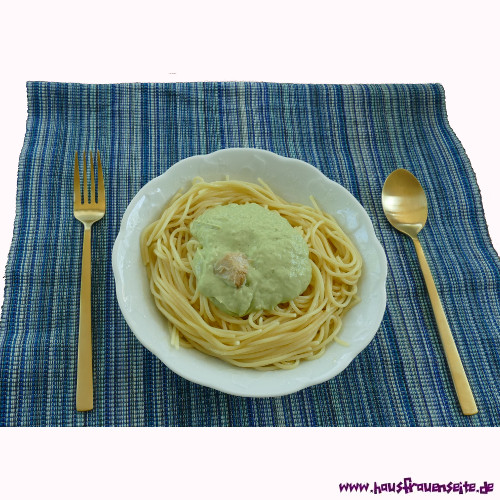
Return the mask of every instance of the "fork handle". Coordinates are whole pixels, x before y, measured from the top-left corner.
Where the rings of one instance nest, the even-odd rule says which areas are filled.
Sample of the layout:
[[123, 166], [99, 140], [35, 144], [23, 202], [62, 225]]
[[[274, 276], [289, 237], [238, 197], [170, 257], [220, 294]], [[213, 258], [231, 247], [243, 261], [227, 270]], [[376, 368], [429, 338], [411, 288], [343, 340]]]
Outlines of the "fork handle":
[[441, 302], [429, 267], [422, 248], [418, 238], [413, 238], [414, 243], [421, 268], [430, 298], [443, 348], [451, 374], [455, 389], [462, 411], [464, 415], [475, 415], [478, 411], [477, 406], [464, 369], [455, 343]]
[[92, 362], [91, 310], [91, 225], [85, 225], [83, 244], [81, 274], [80, 305], [80, 315], [78, 349], [77, 377], [76, 400], [76, 409], [79, 411], [87, 411], [93, 409], [93, 385]]

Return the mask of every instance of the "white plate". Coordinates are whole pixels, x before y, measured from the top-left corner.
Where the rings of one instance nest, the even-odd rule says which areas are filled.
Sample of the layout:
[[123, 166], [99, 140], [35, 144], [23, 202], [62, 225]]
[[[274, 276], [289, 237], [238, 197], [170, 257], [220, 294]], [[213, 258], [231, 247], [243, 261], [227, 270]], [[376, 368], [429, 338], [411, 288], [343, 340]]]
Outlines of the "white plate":
[[[125, 319], [138, 340], [174, 372], [190, 381], [234, 395], [253, 397], [267, 397], [285, 395], [328, 380], [337, 375], [370, 343], [379, 327], [385, 310], [387, 262], [384, 252], [376, 237], [369, 217], [357, 200], [343, 187], [327, 178], [316, 168], [299, 160], [282, 157], [264, 150], [243, 148], [221, 150], [208, 155], [189, 157], [179, 162], [144, 186], [132, 200], [123, 217], [120, 230], [114, 245], [112, 261], [118, 301]], [[309, 196], [313, 195], [321, 208], [334, 216], [346, 233], [350, 236], [362, 255], [364, 263], [358, 290], [361, 302], [346, 314], [340, 337], [348, 343], [348, 347], [337, 344], [330, 345], [325, 354], [317, 360], [302, 362], [295, 370], [261, 371], [236, 367], [192, 349], [175, 348], [170, 345], [167, 322], [158, 311], [150, 293], [146, 272], [141, 260], [139, 241], [142, 230], [160, 216], [170, 198], [181, 188], [187, 189], [196, 175], [207, 181], [221, 180], [228, 176], [232, 179], [254, 182], [261, 178], [279, 195], [291, 202], [310, 204]]]

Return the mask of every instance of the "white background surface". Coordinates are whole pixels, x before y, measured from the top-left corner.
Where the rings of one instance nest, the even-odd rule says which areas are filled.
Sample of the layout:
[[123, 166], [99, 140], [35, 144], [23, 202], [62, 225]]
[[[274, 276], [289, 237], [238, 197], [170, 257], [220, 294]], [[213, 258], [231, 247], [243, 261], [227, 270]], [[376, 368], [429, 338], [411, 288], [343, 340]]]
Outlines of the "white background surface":
[[[181, 2], [92, 0], [76, 4], [64, 1], [2, 3], [0, 37], [2, 77], [0, 81], [1, 116], [0, 125], [1, 176], [0, 265], [3, 274], [11, 241], [15, 207], [17, 167], [26, 125], [26, 80], [93, 82], [248, 80], [308, 83], [442, 83], [445, 87], [449, 120], [466, 150], [476, 174], [494, 247], [500, 250], [499, 158], [498, 154], [500, 103], [498, 96], [499, 35], [497, 2], [480, 0], [473, 2], [424, 0], [414, 4], [400, 1], [263, 1], [241, 2], [216, 0]], [[276, 496], [322, 498], [337, 497], [339, 481], [396, 481], [408, 476], [420, 481], [496, 481], [494, 499], [500, 496], [500, 475], [490, 455], [498, 456], [499, 434], [497, 429], [444, 429], [192, 430], [64, 430], [1, 431], [0, 480], [5, 498], [50, 498], [102, 498], [109, 491], [109, 498], [167, 498], [176, 493], [184, 498], [243, 498]]]

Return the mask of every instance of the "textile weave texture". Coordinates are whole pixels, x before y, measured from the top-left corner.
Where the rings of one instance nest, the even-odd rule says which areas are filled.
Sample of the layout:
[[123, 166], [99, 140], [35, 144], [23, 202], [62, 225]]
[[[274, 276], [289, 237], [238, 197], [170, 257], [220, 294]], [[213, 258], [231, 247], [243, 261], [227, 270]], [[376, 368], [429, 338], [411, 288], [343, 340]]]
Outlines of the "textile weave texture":
[[[498, 426], [500, 422], [500, 264], [490, 240], [475, 175], [463, 147], [448, 123], [443, 86], [438, 84], [384, 85], [338, 85], [225, 82], [146, 84], [88, 84], [27, 82], [28, 113], [26, 135], [19, 162], [17, 201], [13, 238], [5, 275], [5, 292], [0, 329], [0, 426]], [[306, 161], [349, 190], [366, 209], [388, 257], [387, 306], [383, 321], [373, 341], [340, 375], [327, 382], [282, 398], [239, 398], [193, 384], [174, 374], [134, 338], [117, 305], [111, 262], [112, 249], [124, 210], [142, 186], [183, 158], [231, 147], [254, 147]], [[428, 295], [411, 240], [389, 226], [381, 207], [381, 190], [387, 174], [402, 166], [416, 175], [428, 194], [429, 222], [421, 233], [421, 240], [480, 411], [476, 416], [462, 416], [439, 339]], [[78, 414], [75, 403], [82, 226], [73, 216], [73, 164], [75, 151], [100, 149], [103, 160], [107, 203], [106, 217], [93, 227], [93, 341], [95, 410]]]

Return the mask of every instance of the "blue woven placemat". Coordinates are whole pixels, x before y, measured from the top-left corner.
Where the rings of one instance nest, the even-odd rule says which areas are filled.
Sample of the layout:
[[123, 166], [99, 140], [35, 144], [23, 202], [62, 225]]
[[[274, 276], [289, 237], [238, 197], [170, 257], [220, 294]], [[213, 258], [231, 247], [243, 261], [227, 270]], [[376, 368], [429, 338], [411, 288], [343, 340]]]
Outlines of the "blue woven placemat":
[[[19, 163], [17, 205], [13, 240], [6, 270], [6, 283], [0, 330], [0, 426], [496, 426], [500, 424], [500, 264], [487, 232], [479, 190], [469, 160], [448, 122], [443, 88], [439, 85], [311, 85], [260, 83], [187, 83], [92, 85], [28, 82], [28, 125]], [[387, 307], [383, 322], [373, 341], [342, 374], [327, 382], [286, 397], [259, 399], [235, 397], [190, 383], [171, 372], [137, 341], [125, 323], [116, 301], [111, 263], [112, 248], [124, 210], [140, 187], [181, 159], [230, 147], [257, 147], [310, 163], [354, 194], [369, 214], [388, 256]], [[412, 242], [388, 225], [379, 200], [385, 176], [401, 166], [415, 173], [428, 193], [430, 219], [420, 236], [480, 411], [468, 418], [461, 414], [438, 337], [433, 315]], [[100, 149], [105, 165], [107, 209], [105, 218], [93, 228], [93, 282], [94, 344], [95, 410], [84, 413], [75, 412], [76, 367], [82, 225], [73, 218], [73, 152]]]

